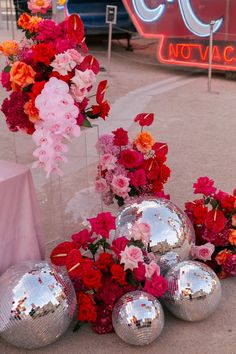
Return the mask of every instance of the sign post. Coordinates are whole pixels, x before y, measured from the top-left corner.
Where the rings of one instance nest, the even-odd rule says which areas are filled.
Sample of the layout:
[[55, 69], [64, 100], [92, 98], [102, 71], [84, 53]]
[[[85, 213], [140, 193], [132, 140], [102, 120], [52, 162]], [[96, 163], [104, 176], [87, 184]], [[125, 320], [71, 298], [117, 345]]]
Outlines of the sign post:
[[108, 44], [108, 68], [107, 70], [109, 75], [110, 71], [111, 53], [112, 34], [112, 25], [117, 23], [117, 6], [109, 5], [107, 5], [106, 8], [106, 23], [110, 24], [109, 25], [109, 29]]
[[213, 43], [213, 27], [215, 23], [215, 21], [211, 21], [210, 24], [210, 29], [209, 46], [209, 59], [208, 76], [208, 92], [211, 92], [211, 88], [212, 72], [212, 59]]

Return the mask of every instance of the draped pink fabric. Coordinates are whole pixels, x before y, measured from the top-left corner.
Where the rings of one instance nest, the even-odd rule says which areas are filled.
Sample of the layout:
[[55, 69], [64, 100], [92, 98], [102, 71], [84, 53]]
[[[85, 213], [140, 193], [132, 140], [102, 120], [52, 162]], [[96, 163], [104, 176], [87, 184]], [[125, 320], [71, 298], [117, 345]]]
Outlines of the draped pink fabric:
[[40, 215], [31, 173], [29, 168], [23, 165], [17, 164], [7, 161], [0, 160], [0, 275], [10, 266], [25, 260], [39, 260], [44, 258], [44, 246], [42, 230], [40, 220]]

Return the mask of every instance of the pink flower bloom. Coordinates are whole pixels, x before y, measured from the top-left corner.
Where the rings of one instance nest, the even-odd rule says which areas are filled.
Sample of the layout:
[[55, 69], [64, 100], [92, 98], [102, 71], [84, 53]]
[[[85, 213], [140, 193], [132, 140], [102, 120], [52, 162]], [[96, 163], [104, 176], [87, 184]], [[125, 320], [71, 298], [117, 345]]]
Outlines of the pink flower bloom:
[[139, 247], [133, 246], [126, 246], [126, 248], [120, 253], [121, 257], [121, 263], [124, 264], [124, 270], [130, 269], [132, 270], [138, 267], [138, 263], [141, 262], [143, 262], [143, 256], [142, 251]]
[[119, 147], [114, 145], [113, 142], [113, 135], [109, 134], [104, 134], [100, 136], [96, 144], [96, 148], [98, 152], [98, 153], [103, 154], [109, 153], [115, 155], [117, 155], [119, 151]]
[[52, 68], [53, 66], [53, 71], [57, 71], [60, 75], [66, 75], [73, 70], [73, 69], [76, 65], [76, 63], [67, 52], [59, 54], [56, 55], [54, 60], [53, 61], [50, 65]]
[[95, 188], [96, 192], [101, 193], [105, 192], [108, 188], [108, 186], [106, 180], [103, 178], [101, 178], [95, 181]]
[[205, 244], [200, 246], [192, 246], [191, 250], [191, 254], [193, 258], [198, 259], [204, 261], [211, 260], [211, 257], [215, 250], [215, 246], [209, 242]]
[[31, 9], [32, 14], [41, 13], [45, 14], [48, 10], [48, 9], [52, 7], [51, 0], [40, 0], [42, 1], [34, 0], [28, 0], [28, 7], [30, 11]]
[[115, 168], [117, 160], [117, 158], [111, 154], [104, 154], [101, 158], [100, 164], [101, 164], [102, 171], [107, 170], [113, 170]]
[[120, 154], [119, 163], [123, 165], [126, 168], [133, 168], [137, 167], [142, 163], [143, 159], [143, 155], [137, 151], [136, 150], [128, 149], [124, 149], [126, 150], [122, 150]]
[[231, 254], [233, 255], [229, 255], [226, 260], [222, 267], [222, 270], [228, 274], [233, 275], [231, 276], [236, 276], [236, 254]]
[[204, 177], [202, 177], [198, 178], [197, 182], [193, 184], [194, 192], [194, 194], [201, 194], [201, 193], [205, 195], [206, 196], [208, 196], [212, 194], [216, 191], [216, 188], [214, 186], [214, 181], [210, 179], [206, 176]]
[[115, 223], [116, 217], [112, 216], [110, 212], [103, 212], [99, 214], [94, 218], [91, 218], [87, 220], [90, 222], [92, 229], [92, 231], [96, 233], [96, 234], [108, 239], [109, 238], [109, 234], [112, 229], [115, 230], [116, 226]]
[[112, 182], [111, 185], [112, 189], [114, 193], [115, 194], [122, 197], [126, 197], [127, 196], [129, 191], [130, 191], [129, 184], [129, 178], [128, 178], [124, 176], [121, 175], [117, 176], [113, 176]]
[[160, 273], [160, 268], [155, 261], [151, 261], [149, 264], [145, 264], [146, 274], [145, 272], [145, 277], [148, 278], [152, 278], [155, 272], [159, 277]]
[[45, 42], [53, 41], [58, 39], [59, 36], [60, 38], [60, 32], [61, 32], [59, 27], [53, 20], [47, 19], [42, 20], [44, 21], [39, 22], [38, 26], [39, 28], [39, 33], [36, 38], [37, 40]]
[[119, 237], [113, 240], [112, 244], [111, 249], [117, 256], [120, 256], [121, 251], [125, 251], [124, 250], [126, 247], [128, 243], [129, 242], [125, 236], [121, 236], [123, 237]]
[[84, 58], [77, 50], [73, 49], [69, 49], [68, 51], [67, 49], [67, 54], [70, 56], [72, 60], [76, 62], [76, 64], [80, 64], [84, 59]]
[[135, 221], [130, 231], [131, 232], [130, 236], [135, 240], [140, 240], [144, 243], [143, 244], [147, 246], [150, 241], [150, 232], [151, 230], [149, 224], [142, 222]]
[[136, 188], [143, 186], [145, 186], [146, 182], [146, 174], [144, 169], [139, 169], [133, 172], [130, 172], [128, 176], [129, 176], [131, 185], [135, 187]]
[[156, 297], [161, 297], [166, 292], [168, 288], [168, 284], [167, 280], [163, 277], [158, 275], [157, 273], [154, 273], [152, 280], [150, 280], [146, 279], [144, 288], [142, 289], [145, 291], [155, 296]]
[[8, 91], [12, 90], [11, 89], [10, 74], [5, 72], [6, 71], [2, 71], [1, 76], [1, 82], [3, 87]]
[[82, 102], [88, 93], [87, 89], [85, 88], [80, 89], [80, 88], [73, 84], [72, 84], [70, 88], [70, 91], [72, 96], [75, 100], [76, 101], [80, 103]]
[[84, 72], [77, 69], [75, 71], [75, 75], [71, 80], [77, 87], [81, 89], [86, 88], [86, 89], [92, 86], [93, 84], [96, 80], [96, 76], [92, 70], [88, 69], [87, 68]]

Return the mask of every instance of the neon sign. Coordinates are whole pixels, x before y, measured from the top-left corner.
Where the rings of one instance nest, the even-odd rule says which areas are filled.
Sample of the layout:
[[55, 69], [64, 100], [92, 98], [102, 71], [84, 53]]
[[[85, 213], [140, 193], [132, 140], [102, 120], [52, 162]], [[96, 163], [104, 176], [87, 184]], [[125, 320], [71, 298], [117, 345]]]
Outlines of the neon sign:
[[215, 20], [213, 28], [214, 36], [214, 44], [212, 56], [213, 68], [224, 70], [236, 70], [236, 22], [231, 15], [236, 13], [236, 0], [230, 0], [147, 0], [123, 0], [124, 4], [138, 31], [143, 37], [160, 39], [160, 44], [157, 55], [160, 62], [171, 64], [184, 65], [202, 67], [208, 68], [209, 52], [210, 21]]

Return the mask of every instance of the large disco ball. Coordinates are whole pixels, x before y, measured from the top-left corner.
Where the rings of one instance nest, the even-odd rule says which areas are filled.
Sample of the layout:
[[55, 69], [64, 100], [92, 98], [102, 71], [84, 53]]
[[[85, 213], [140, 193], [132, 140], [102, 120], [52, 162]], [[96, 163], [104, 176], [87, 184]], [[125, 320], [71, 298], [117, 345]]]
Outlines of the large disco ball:
[[164, 325], [164, 315], [162, 307], [159, 301], [152, 295], [142, 291], [134, 291], [124, 294], [118, 301], [113, 309], [112, 320], [114, 329], [117, 335], [125, 342], [132, 345], [136, 345], [140, 346], [149, 344], [155, 340], [161, 333]]
[[193, 322], [203, 320], [213, 313], [219, 304], [221, 297], [221, 284], [215, 272], [208, 266], [202, 263], [194, 261], [185, 261], [176, 265], [165, 275], [169, 286], [168, 290], [164, 295], [162, 299], [169, 310], [177, 317], [184, 320]]
[[125, 206], [118, 214], [116, 221], [116, 225], [117, 229], [116, 233], [116, 237], [122, 236], [125, 234], [129, 234], [129, 230], [130, 230], [135, 221], [145, 222], [150, 225], [151, 229], [150, 249], [156, 256], [165, 254], [170, 251], [176, 252], [182, 260], [186, 260], [190, 258], [190, 253], [191, 247], [195, 242], [195, 234], [191, 222], [185, 213], [169, 200], [161, 198], [155, 199], [145, 199]]
[[67, 329], [73, 317], [76, 305], [76, 298], [74, 289], [70, 279], [51, 265], [43, 261], [38, 262], [32, 261], [27, 261], [10, 267], [0, 278], [0, 334], [6, 341], [15, 346], [27, 349], [39, 348], [47, 345], [57, 340]]

